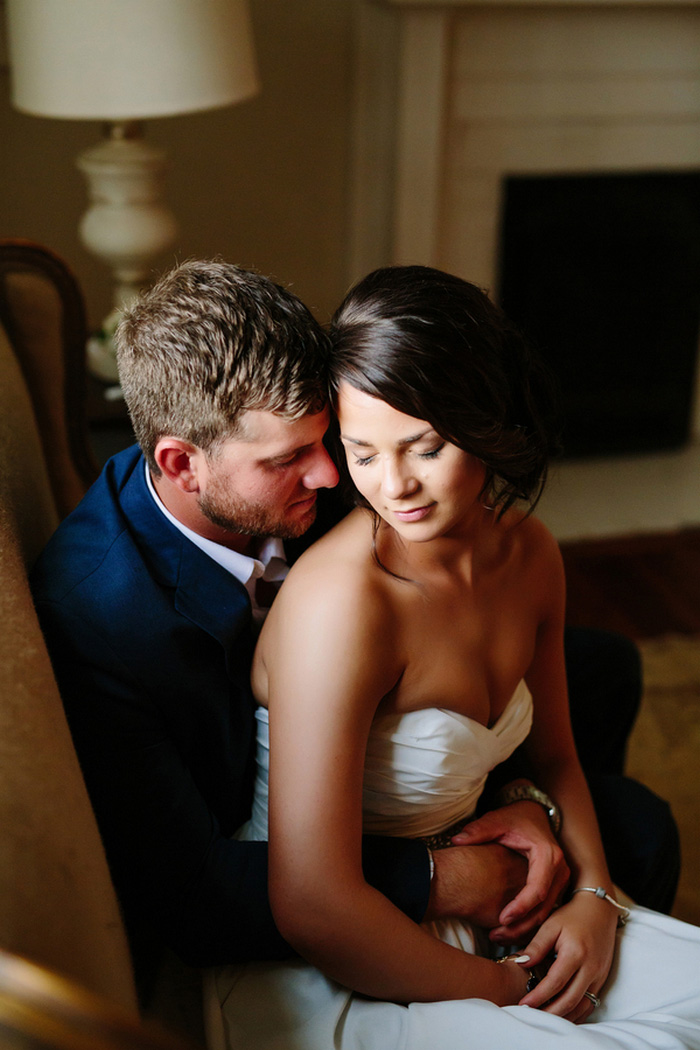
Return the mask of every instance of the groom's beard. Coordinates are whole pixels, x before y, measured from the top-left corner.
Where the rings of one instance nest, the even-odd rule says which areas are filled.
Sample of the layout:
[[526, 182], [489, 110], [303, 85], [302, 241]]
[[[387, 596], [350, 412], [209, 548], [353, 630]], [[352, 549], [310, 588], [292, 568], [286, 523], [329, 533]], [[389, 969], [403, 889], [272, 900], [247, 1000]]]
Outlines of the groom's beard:
[[300, 516], [286, 518], [279, 510], [274, 511], [262, 504], [235, 501], [228, 495], [219, 494], [215, 484], [210, 486], [208, 492], [199, 496], [198, 505], [202, 513], [210, 522], [230, 532], [242, 535], [264, 537], [273, 536], [282, 539], [294, 539], [303, 535], [316, 519], [316, 507], [315, 503]]

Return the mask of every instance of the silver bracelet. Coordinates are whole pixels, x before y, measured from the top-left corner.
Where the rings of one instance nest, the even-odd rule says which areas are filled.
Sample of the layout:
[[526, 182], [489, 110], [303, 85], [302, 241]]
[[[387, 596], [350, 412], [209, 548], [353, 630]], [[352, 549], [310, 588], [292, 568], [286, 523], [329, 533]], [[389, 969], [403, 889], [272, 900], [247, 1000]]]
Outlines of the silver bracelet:
[[572, 898], [576, 893], [583, 892], [591, 892], [597, 897], [610, 903], [618, 912], [618, 927], [624, 926], [630, 917], [630, 909], [620, 904], [602, 887], [592, 887], [587, 886], [574, 889], [571, 894]]

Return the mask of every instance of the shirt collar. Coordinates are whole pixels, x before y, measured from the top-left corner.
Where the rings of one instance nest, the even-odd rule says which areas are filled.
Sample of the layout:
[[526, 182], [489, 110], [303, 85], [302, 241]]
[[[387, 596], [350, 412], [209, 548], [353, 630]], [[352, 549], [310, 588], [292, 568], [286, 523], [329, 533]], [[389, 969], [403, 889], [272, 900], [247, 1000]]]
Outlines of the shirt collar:
[[148, 465], [145, 464], [146, 482], [150, 493], [157, 507], [175, 528], [218, 564], [233, 575], [248, 591], [254, 602], [254, 584], [260, 578], [273, 582], [281, 582], [289, 572], [282, 540], [276, 537], [269, 537], [263, 540], [256, 558], [242, 554], [202, 536], [183, 524], [166, 508], [155, 490]]

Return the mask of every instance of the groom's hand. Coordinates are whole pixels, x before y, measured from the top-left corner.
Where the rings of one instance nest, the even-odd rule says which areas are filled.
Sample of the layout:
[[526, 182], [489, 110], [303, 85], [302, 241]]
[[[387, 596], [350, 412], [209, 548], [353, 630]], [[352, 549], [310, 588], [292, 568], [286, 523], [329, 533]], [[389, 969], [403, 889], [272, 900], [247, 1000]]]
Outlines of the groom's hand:
[[546, 811], [538, 804], [524, 800], [487, 813], [479, 819], [465, 826], [462, 832], [452, 839], [456, 846], [497, 843], [520, 855], [527, 863], [527, 879], [506, 902], [493, 924], [490, 935], [493, 940], [504, 943], [518, 943], [542, 924], [559, 902], [570, 878], [570, 872], [562, 851], [552, 833]]
[[482, 845], [452, 846], [433, 853], [435, 868], [431, 884], [429, 901], [424, 921], [448, 918], [461, 918], [473, 924], [489, 929], [498, 925], [501, 913], [525, 886], [528, 872], [527, 860], [520, 854], [499, 844], [490, 843]]

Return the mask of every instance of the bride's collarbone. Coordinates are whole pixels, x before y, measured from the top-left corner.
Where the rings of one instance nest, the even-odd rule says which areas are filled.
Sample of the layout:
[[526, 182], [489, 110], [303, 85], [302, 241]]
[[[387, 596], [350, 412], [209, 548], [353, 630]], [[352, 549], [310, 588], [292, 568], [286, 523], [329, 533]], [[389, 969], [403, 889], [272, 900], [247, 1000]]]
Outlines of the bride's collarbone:
[[431, 584], [411, 586], [407, 584], [393, 588], [392, 605], [395, 618], [405, 633], [411, 636], [416, 633], [425, 640], [444, 636], [462, 645], [479, 646], [484, 638], [492, 635], [495, 624], [500, 624], [503, 618], [500, 611], [506, 604], [488, 593], [480, 593], [453, 582], [448, 584], [437, 586]]
[[391, 585], [397, 595], [413, 601], [421, 600], [429, 605], [452, 606], [487, 605], [495, 601], [507, 601], [516, 587], [521, 574], [503, 571], [501, 567], [487, 567], [465, 557], [452, 560], [436, 560], [420, 557], [403, 559], [397, 558], [374, 564], [374, 572], [383, 574], [385, 585], [392, 581]]

